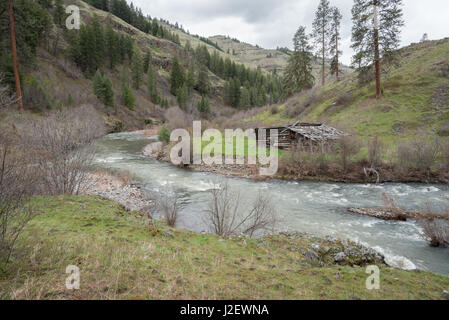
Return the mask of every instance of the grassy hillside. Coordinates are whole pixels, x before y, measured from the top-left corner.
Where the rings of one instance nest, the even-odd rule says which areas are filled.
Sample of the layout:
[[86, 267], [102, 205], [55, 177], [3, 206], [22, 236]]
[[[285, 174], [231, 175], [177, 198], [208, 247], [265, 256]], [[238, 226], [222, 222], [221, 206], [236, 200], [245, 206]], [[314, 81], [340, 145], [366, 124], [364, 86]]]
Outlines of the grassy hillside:
[[285, 68], [287, 66], [289, 55], [279, 51], [266, 49], [246, 43], [235, 40], [224, 36], [219, 35], [208, 38], [213, 42], [218, 44], [224, 51], [229, 53], [235, 61], [245, 64], [254, 68], [260, 67], [268, 71], [273, 71], [282, 72]]
[[[138, 213], [125, 211], [115, 203], [95, 197], [61, 197], [37, 198], [32, 201], [41, 214], [28, 225], [18, 243], [17, 250], [8, 268], [0, 273], [0, 298], [5, 299], [359, 299], [443, 299], [443, 291], [449, 286], [449, 278], [421, 271], [403, 271], [381, 266], [381, 290], [367, 290], [365, 284], [368, 276], [363, 267], [341, 266], [333, 265], [333, 261], [323, 260], [321, 267], [305, 253], [314, 244], [306, 238], [288, 238], [284, 236], [273, 236], [261, 239], [224, 239], [211, 235], [199, 234], [169, 228], [157, 221], [156, 228], [150, 227]], [[64, 286], [67, 276], [65, 272], [67, 265], [76, 265], [80, 270], [81, 281], [80, 290], [70, 291]], [[342, 243], [314, 239], [332, 248], [339, 247]]]
[[359, 85], [356, 74], [347, 75], [342, 81], [314, 89], [291, 98], [284, 104], [279, 107], [279, 112], [266, 110], [248, 119], [268, 124], [285, 124], [297, 120], [317, 122], [321, 121], [338, 124], [362, 137], [372, 137], [378, 135], [385, 141], [395, 141], [415, 136], [419, 130], [433, 130], [443, 136], [449, 135], [449, 38], [438, 41], [429, 41], [409, 46], [399, 50], [397, 64], [389, 66], [387, 71], [383, 73], [382, 78], [383, 97], [379, 100], [375, 100], [375, 86], [374, 82], [364, 85]]

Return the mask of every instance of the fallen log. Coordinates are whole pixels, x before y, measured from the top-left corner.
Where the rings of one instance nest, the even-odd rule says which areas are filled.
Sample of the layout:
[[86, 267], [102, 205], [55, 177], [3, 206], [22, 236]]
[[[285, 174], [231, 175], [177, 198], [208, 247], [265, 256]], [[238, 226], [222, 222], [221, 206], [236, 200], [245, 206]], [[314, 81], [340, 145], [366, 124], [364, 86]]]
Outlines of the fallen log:
[[411, 218], [415, 216], [415, 214], [403, 213], [399, 213], [387, 210], [387, 209], [365, 208], [349, 208], [348, 211], [352, 213], [364, 216], [367, 216], [383, 220], [390, 221], [407, 221], [408, 218]]

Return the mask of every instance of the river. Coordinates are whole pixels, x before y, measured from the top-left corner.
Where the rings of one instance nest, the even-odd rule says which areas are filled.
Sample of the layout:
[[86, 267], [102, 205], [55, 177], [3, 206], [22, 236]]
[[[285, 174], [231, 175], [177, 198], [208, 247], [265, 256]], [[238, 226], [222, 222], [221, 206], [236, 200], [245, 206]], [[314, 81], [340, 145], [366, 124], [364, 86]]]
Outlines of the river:
[[149, 197], [157, 192], [164, 192], [169, 188], [179, 194], [182, 204], [177, 227], [199, 232], [207, 229], [203, 217], [210, 195], [208, 191], [218, 183], [226, 180], [231, 188], [239, 190], [243, 198], [250, 204], [260, 191], [272, 198], [281, 221], [280, 230], [305, 232], [319, 236], [330, 236], [357, 241], [377, 250], [385, 255], [389, 264], [396, 267], [406, 269], [422, 269], [449, 276], [449, 249], [432, 248], [423, 240], [421, 228], [414, 221], [400, 222], [390, 222], [349, 214], [345, 210], [349, 207], [374, 207], [382, 205], [382, 191], [395, 197], [400, 205], [409, 210], [416, 210], [428, 204], [437, 205], [449, 203], [449, 185], [400, 184], [396, 183], [379, 185], [369, 184], [348, 184], [313, 182], [295, 182], [275, 180], [264, 182], [256, 182], [248, 179], [224, 177], [208, 173], [200, 173], [183, 170], [169, 164], [145, 157], [141, 152], [144, 146], [154, 141], [154, 138], [147, 138], [140, 132], [128, 132], [109, 135], [97, 141], [98, 151], [96, 162], [99, 166], [117, 169], [125, 169], [135, 174]]

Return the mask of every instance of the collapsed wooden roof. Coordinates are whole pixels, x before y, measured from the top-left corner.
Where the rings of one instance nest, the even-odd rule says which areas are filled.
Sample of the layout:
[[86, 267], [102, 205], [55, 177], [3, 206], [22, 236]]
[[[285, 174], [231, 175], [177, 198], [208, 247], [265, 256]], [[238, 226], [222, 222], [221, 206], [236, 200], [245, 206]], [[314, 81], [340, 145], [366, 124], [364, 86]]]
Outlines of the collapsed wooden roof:
[[335, 128], [328, 126], [324, 124], [304, 123], [297, 122], [297, 123], [280, 127], [264, 128], [257, 128], [260, 129], [279, 129], [279, 135], [282, 135], [290, 131], [294, 132], [300, 135], [305, 138], [315, 142], [320, 142], [339, 139], [342, 136], [346, 135], [345, 133]]
[[341, 136], [345, 135], [345, 133], [335, 128], [328, 126], [324, 124], [314, 125], [303, 125], [299, 124], [299, 125], [292, 126], [287, 128], [288, 129], [299, 134], [304, 137], [312, 141], [320, 142], [339, 139]]

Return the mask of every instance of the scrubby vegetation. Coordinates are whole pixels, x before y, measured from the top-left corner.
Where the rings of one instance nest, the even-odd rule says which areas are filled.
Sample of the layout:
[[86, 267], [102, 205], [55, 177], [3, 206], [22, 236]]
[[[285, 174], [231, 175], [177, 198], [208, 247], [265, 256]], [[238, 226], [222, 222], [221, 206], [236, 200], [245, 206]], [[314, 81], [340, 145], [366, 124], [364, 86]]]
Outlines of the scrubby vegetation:
[[[145, 218], [134, 212], [125, 212], [118, 204], [94, 197], [65, 197], [37, 198], [32, 201], [39, 215], [27, 227], [17, 243], [17, 250], [0, 281], [0, 298], [25, 299], [324, 299], [440, 299], [449, 282], [447, 278], [420, 271], [402, 271], [379, 265], [382, 277], [380, 290], [366, 290], [367, 275], [364, 268], [354, 268], [346, 263], [335, 265], [334, 259], [327, 259], [323, 253], [322, 266], [318, 268], [320, 253], [314, 258], [309, 252], [313, 245], [320, 244], [322, 248], [329, 247], [329, 253], [335, 253], [345, 247], [339, 240], [334, 242], [300, 236], [280, 235], [258, 239], [236, 238], [224, 239], [212, 235], [198, 234], [169, 228], [161, 222], [156, 222], [155, 226], [149, 226]], [[68, 291], [65, 287], [65, 270], [68, 265], [75, 265], [80, 268], [81, 276], [80, 290]]]

